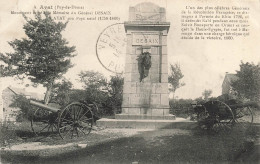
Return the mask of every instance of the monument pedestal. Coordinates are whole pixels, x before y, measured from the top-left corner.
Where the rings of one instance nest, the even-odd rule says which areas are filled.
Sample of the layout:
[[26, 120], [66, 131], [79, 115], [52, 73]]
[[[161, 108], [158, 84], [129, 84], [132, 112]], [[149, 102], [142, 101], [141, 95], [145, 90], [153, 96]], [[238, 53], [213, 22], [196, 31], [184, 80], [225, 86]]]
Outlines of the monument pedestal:
[[[115, 115], [117, 119], [154, 119], [158, 120], [161, 119], [165, 120], [175, 119], [175, 116], [169, 114], [169, 105], [168, 82], [168, 68], [167, 45], [167, 36], [170, 25], [170, 23], [166, 22], [165, 9], [151, 3], [142, 3], [130, 8], [129, 21], [125, 23], [125, 30], [127, 34], [127, 41], [126, 60], [124, 76], [123, 101], [122, 106], [122, 114]], [[144, 67], [147, 62], [149, 67]], [[144, 58], [148, 53], [148, 57]]]
[[170, 26], [170, 22], [166, 22], [166, 14], [165, 9], [151, 3], [142, 3], [129, 8], [129, 21], [125, 22], [125, 28], [127, 40], [126, 59], [124, 77], [123, 97], [122, 108], [122, 113], [115, 116], [116, 118], [122, 125], [116, 124], [119, 126], [131, 126], [125, 124], [142, 124], [146, 123], [156, 127], [159, 122], [162, 126], [175, 120], [175, 116], [170, 114], [169, 113], [168, 75], [168, 66], [167, 43], [167, 37]]
[[139, 119], [144, 120], [173, 120], [175, 119], [175, 115], [170, 114], [166, 115], [154, 115], [152, 116], [144, 114], [136, 115], [120, 114], [116, 114], [115, 117], [117, 119], [122, 119], [137, 120]]
[[103, 118], [97, 121], [97, 126], [100, 126], [108, 128], [127, 128], [146, 129], [170, 129], [183, 128], [187, 128], [191, 126], [192, 125], [196, 125], [197, 122], [192, 121], [182, 118], [177, 118], [173, 120], [152, 120], [140, 119], [136, 120], [124, 119], [109, 119]]

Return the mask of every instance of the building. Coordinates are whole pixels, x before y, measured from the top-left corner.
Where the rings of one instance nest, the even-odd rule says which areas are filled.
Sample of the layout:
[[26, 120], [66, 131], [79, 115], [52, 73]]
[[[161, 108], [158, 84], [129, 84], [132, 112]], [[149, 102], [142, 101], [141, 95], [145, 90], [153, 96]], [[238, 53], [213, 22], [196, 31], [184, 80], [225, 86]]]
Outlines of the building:
[[44, 95], [40, 95], [36, 93], [30, 92], [26, 92], [25, 89], [23, 89], [12, 87], [8, 86], [10, 87], [5, 88], [2, 92], [2, 112], [1, 110], [2, 116], [2, 120], [5, 121], [16, 121], [16, 117], [18, 114], [20, 110], [20, 108], [15, 107], [11, 107], [11, 103], [12, 105], [15, 100], [14, 99], [14, 97], [17, 95], [24, 95], [27, 99], [31, 99], [32, 98], [38, 100], [43, 100]]
[[231, 85], [232, 83], [233, 82], [237, 80], [239, 78], [235, 75], [237, 74], [234, 74], [226, 73], [225, 77], [222, 84], [222, 95], [226, 95], [232, 98], [235, 98], [236, 95], [235, 94], [234, 90], [233, 90]]

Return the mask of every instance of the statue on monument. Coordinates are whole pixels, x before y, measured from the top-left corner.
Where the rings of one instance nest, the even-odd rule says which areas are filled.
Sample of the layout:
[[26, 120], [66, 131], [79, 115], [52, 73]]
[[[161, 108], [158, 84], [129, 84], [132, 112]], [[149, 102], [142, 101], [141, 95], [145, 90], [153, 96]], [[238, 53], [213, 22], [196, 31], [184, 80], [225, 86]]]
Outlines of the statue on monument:
[[148, 52], [143, 52], [138, 58], [138, 68], [140, 76], [140, 82], [146, 77], [147, 77], [149, 73], [149, 69], [150, 69], [152, 64], [151, 61], [151, 54]]

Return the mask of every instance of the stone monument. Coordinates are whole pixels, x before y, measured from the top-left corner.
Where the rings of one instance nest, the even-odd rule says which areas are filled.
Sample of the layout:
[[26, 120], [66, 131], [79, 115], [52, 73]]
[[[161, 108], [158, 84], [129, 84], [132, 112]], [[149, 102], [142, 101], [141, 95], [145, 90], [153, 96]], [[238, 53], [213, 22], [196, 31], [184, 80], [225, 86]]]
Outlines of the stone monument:
[[152, 3], [142, 3], [129, 8], [129, 21], [125, 22], [125, 28], [127, 39], [126, 60], [124, 78], [122, 113], [116, 115], [116, 119], [134, 119], [165, 120], [174, 120], [176, 116], [169, 114], [168, 74], [167, 44], [167, 35], [170, 27], [170, 23], [166, 21], [166, 15], [165, 8], [160, 7]]

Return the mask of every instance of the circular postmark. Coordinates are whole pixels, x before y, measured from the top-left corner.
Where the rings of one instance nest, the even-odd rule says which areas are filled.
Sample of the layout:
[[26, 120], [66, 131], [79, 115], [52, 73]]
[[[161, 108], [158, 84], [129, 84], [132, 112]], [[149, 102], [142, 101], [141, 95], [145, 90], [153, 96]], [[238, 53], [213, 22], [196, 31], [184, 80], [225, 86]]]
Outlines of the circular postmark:
[[123, 73], [125, 60], [126, 48], [127, 41], [123, 23], [117, 23], [109, 26], [104, 29], [100, 34], [97, 40], [96, 45], [96, 54], [99, 61], [105, 69], [114, 73]]

